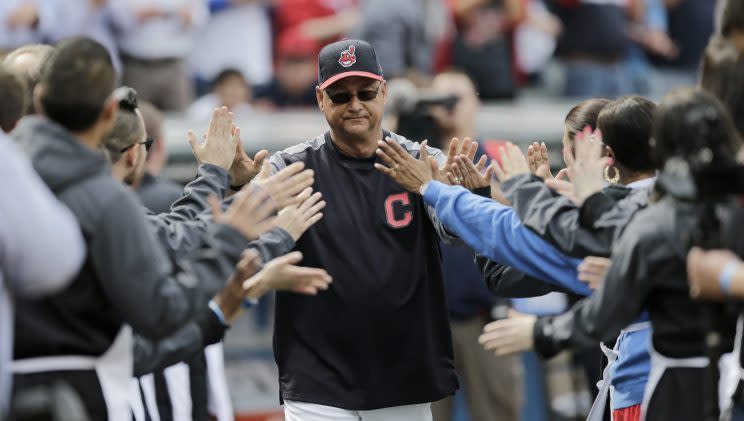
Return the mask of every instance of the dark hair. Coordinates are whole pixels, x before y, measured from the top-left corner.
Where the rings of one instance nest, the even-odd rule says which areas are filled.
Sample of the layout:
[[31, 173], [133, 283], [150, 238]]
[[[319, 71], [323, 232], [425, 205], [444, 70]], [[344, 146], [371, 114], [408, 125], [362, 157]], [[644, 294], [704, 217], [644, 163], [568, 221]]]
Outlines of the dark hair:
[[645, 172], [657, 169], [658, 165], [650, 141], [653, 128], [653, 114], [656, 107], [655, 103], [641, 96], [626, 96], [615, 100], [607, 104], [600, 113], [597, 122], [597, 126], [602, 132], [603, 142], [612, 149], [616, 160], [621, 166], [631, 171]]
[[662, 163], [674, 158], [680, 158], [687, 162], [693, 171], [699, 171], [717, 166], [733, 165], [740, 142], [730, 117], [721, 102], [711, 94], [699, 89], [685, 88], [673, 91], [664, 98], [657, 109], [655, 115], [654, 141], [657, 156]]
[[721, 37], [714, 37], [709, 43], [706, 49], [702, 63], [700, 79], [700, 84], [702, 88], [718, 98], [727, 109], [735, 124], [740, 134], [744, 135], [744, 55], [732, 42]]
[[727, 0], [721, 16], [721, 33], [725, 36], [730, 36], [735, 31], [744, 32], [744, 0]]
[[123, 86], [115, 90], [113, 94], [115, 99], [118, 101], [119, 109], [114, 125], [107, 135], [103, 138], [103, 144], [108, 152], [112, 163], [118, 162], [123, 155], [122, 150], [142, 140], [136, 137], [140, 128], [139, 118], [135, 112], [138, 108], [137, 101], [137, 94], [135, 90], [129, 87]]
[[[4, 58], [3, 63], [11, 70], [21, 77], [26, 86], [26, 97], [23, 115], [35, 114], [34, 102], [33, 97], [34, 90], [40, 80], [40, 75], [42, 66], [51, 55], [54, 50], [54, 47], [42, 44], [31, 44], [19, 48], [12, 51]], [[18, 66], [15, 62], [18, 58], [25, 55], [29, 55], [34, 57], [35, 61], [30, 63], [26, 63], [25, 67]]]
[[576, 133], [582, 131], [586, 126], [590, 126], [592, 129], [596, 129], [597, 119], [602, 109], [611, 101], [603, 98], [593, 98], [582, 101], [571, 109], [566, 116], [564, 124], [568, 132], [568, 136], [573, 148], [573, 144]]
[[41, 104], [47, 117], [73, 132], [89, 129], [98, 119], [115, 86], [115, 72], [108, 51], [100, 44], [88, 38], [73, 38], [60, 42], [42, 68], [40, 84], [42, 88]]
[[17, 122], [23, 115], [25, 107], [26, 97], [26, 87], [23, 80], [4, 66], [0, 64], [0, 95], [3, 99], [0, 102], [0, 128], [7, 133], [11, 131], [15, 126]]
[[247, 85], [247, 82], [244, 76], [239, 70], [233, 68], [229, 68], [221, 71], [215, 78], [212, 83], [212, 87], [213, 89], [222, 84], [226, 82], [232, 78], [237, 78]]

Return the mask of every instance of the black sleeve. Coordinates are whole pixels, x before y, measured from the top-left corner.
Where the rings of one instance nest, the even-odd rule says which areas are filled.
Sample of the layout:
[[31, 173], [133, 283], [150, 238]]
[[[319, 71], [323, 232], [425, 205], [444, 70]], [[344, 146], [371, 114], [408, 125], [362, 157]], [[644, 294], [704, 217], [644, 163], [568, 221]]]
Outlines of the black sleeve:
[[476, 255], [476, 263], [483, 276], [489, 290], [496, 296], [507, 298], [521, 298], [541, 296], [553, 292], [567, 292], [568, 290], [561, 287], [538, 279], [530, 276], [510, 267], [500, 264], [480, 255]]
[[199, 165], [196, 178], [184, 187], [184, 195], [178, 200], [172, 204], [170, 213], [161, 214], [170, 221], [193, 221], [199, 219], [199, 214], [211, 209], [207, 199], [211, 194], [220, 200], [224, 198], [229, 182], [229, 173], [224, 169], [215, 165], [207, 164]]
[[580, 209], [579, 223], [581, 227], [590, 228], [601, 218], [601, 216], [612, 209], [616, 202], [608, 196], [601, 192], [597, 192], [587, 198], [582, 205]]
[[612, 262], [603, 283], [592, 296], [579, 301], [568, 312], [558, 316], [539, 318], [535, 326], [534, 333], [535, 350], [542, 356], [548, 358], [567, 348], [594, 346], [601, 341], [611, 341], [616, 337], [620, 330], [640, 315], [652, 283], [653, 276], [649, 271], [667, 264], [678, 264], [671, 251], [672, 247], [663, 240], [663, 236], [657, 233], [650, 233], [644, 236], [636, 230], [626, 232], [616, 246], [611, 258]]
[[186, 361], [203, 351], [205, 347], [218, 342], [224, 337], [227, 327], [222, 324], [214, 312], [206, 306], [195, 314], [194, 320], [186, 324], [167, 337], [157, 341], [152, 341], [140, 335], [134, 335], [134, 366], [133, 375], [137, 377], [159, 370], [164, 369], [179, 362]]
[[555, 195], [543, 182], [539, 177], [530, 174], [517, 176], [504, 183], [504, 194], [511, 202], [514, 210], [525, 225], [562, 252], [576, 258], [583, 258], [587, 256], [609, 256], [617, 227], [613, 226], [598, 228], [593, 227], [587, 228], [580, 225], [579, 221], [580, 209], [568, 198]]

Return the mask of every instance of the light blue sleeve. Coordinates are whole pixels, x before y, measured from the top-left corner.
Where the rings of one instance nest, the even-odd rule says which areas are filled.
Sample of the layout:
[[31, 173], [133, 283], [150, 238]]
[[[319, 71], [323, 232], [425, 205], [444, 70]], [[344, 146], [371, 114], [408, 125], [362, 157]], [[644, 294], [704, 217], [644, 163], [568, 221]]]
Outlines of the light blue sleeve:
[[478, 253], [500, 263], [507, 265], [539, 279], [568, 288], [579, 294], [590, 295], [592, 291], [583, 283], [578, 280], [577, 268], [581, 260], [562, 254], [548, 243], [523, 225], [513, 210], [490, 199], [476, 195], [459, 186], [449, 186], [433, 180], [427, 187], [424, 196], [424, 201], [429, 205], [434, 207], [441, 221], [460, 238]]

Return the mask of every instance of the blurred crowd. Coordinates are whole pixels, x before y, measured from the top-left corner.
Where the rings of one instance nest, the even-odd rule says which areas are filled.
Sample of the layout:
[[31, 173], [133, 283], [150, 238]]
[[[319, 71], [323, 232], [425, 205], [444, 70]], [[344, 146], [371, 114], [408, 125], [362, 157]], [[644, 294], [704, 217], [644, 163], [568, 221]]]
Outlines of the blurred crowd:
[[452, 67], [460, 69], [473, 79], [481, 100], [515, 98], [524, 87], [554, 88], [540, 91], [568, 97], [602, 96], [611, 98], [632, 93], [659, 96], [674, 87], [694, 81], [698, 60], [713, 30], [716, 1], [705, 0], [307, 0], [5, 0], [0, 7], [0, 55], [26, 44], [53, 43], [70, 36], [81, 35], [93, 38], [108, 48], [123, 84], [135, 88], [141, 98], [164, 110], [187, 112], [189, 116], [207, 119], [211, 108], [225, 104], [239, 116], [269, 109], [315, 105], [316, 58], [322, 44], [348, 37], [368, 40], [377, 50], [386, 79], [406, 78], [419, 87], [428, 87], [434, 75]]

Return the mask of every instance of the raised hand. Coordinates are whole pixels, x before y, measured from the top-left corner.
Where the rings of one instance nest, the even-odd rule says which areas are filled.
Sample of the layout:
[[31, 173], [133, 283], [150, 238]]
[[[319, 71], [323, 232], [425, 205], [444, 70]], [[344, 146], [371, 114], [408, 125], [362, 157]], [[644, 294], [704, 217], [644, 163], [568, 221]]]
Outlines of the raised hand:
[[[740, 299], [744, 296], [744, 284], [738, 280], [744, 276], [742, 263], [738, 256], [727, 250], [715, 250], [705, 251], [696, 247], [690, 250], [687, 260], [687, 268], [691, 298], [711, 300], [723, 300], [730, 296]], [[727, 274], [728, 279], [722, 279], [724, 274], [728, 269], [731, 273]], [[728, 292], [724, 291], [727, 288], [723, 285], [728, 285]]]
[[233, 116], [225, 106], [214, 110], [209, 125], [208, 130], [203, 143], [199, 143], [193, 131], [189, 130], [188, 135], [188, 139], [195, 157], [199, 164], [210, 164], [218, 166], [229, 171], [235, 157], [236, 149], [236, 143], [239, 143], [239, 129], [233, 130], [233, 126], [232, 122]]
[[577, 133], [575, 141], [576, 154], [575, 159], [570, 168], [570, 172], [573, 177], [573, 183], [576, 201], [578, 205], [583, 204], [584, 200], [591, 195], [602, 190], [604, 183], [602, 173], [608, 162], [608, 157], [601, 157], [603, 148], [601, 131], [598, 129], [593, 133], [588, 125], [581, 133]]
[[528, 161], [530, 172], [546, 180], [554, 178], [550, 170], [550, 165], [548, 152], [546, 144], [534, 142], [533, 144], [528, 147]]
[[509, 318], [492, 322], [486, 325], [478, 340], [485, 350], [494, 352], [495, 355], [500, 356], [526, 351], [532, 349], [534, 345], [533, 331], [536, 320], [535, 315], [525, 315], [514, 311], [510, 311]]
[[593, 256], [587, 256], [578, 267], [578, 279], [587, 284], [590, 289], [595, 290], [603, 283], [607, 272], [611, 264], [610, 260], [606, 258]]
[[319, 192], [311, 195], [312, 189], [308, 188], [298, 196], [303, 199], [299, 206], [295, 205], [291, 205], [286, 207], [279, 212], [276, 222], [276, 226], [283, 229], [288, 232], [295, 242], [297, 241], [305, 231], [321, 219], [323, 215], [320, 211], [325, 207], [326, 202], [321, 200], [323, 195]]
[[460, 155], [455, 160], [453, 167], [453, 172], [455, 176], [460, 182], [462, 186], [470, 190], [487, 187], [490, 185], [492, 175], [494, 171], [494, 166], [489, 166], [484, 173], [483, 169], [486, 163], [487, 158], [485, 155], [481, 157], [477, 164], [473, 164], [472, 160], [468, 159], [465, 155]]
[[231, 184], [235, 186], [242, 186], [248, 183], [259, 174], [262, 168], [264, 161], [268, 155], [268, 150], [262, 150], [256, 153], [253, 159], [247, 154], [240, 138], [240, 129], [235, 127], [234, 137], [237, 137], [236, 146], [236, 151], [233, 162], [229, 170], [231, 179]]
[[421, 187], [431, 181], [438, 170], [437, 164], [433, 157], [429, 157], [426, 150], [427, 141], [422, 142], [419, 149], [419, 159], [414, 158], [393, 139], [388, 138], [384, 141], [378, 141], [378, 148], [375, 153], [384, 161], [387, 166], [377, 163], [374, 164], [375, 168], [392, 178], [405, 189], [411, 192], [418, 193]]
[[457, 157], [463, 155], [472, 162], [477, 151], [478, 144], [468, 137], [464, 138], [461, 142], [459, 138], [456, 137], [451, 140], [448, 150], [447, 158], [445, 164], [441, 169], [439, 173], [440, 174], [436, 179], [447, 184], [460, 184], [462, 180], [459, 180], [454, 173], [454, 167]]
[[494, 167], [496, 176], [502, 184], [512, 178], [518, 175], [530, 173], [529, 165], [525, 157], [519, 148], [519, 147], [511, 143], [509, 143], [499, 150], [501, 161], [499, 164]]
[[209, 200], [215, 222], [228, 225], [239, 231], [247, 238], [251, 240], [255, 240], [262, 234], [274, 228], [276, 217], [272, 215], [277, 211], [267, 190], [253, 185], [249, 184], [236, 194], [235, 200], [223, 214], [218, 201], [214, 196], [210, 196]]
[[244, 288], [249, 291], [249, 298], [258, 298], [269, 290], [288, 291], [308, 295], [317, 295], [319, 291], [327, 290], [332, 280], [331, 276], [323, 269], [296, 266], [302, 259], [302, 253], [295, 251], [284, 256], [278, 257], [266, 263], [261, 271], [244, 282]]
[[273, 175], [271, 175], [271, 168], [268, 162], [264, 161], [261, 173], [255, 178], [251, 184], [262, 187], [269, 195], [273, 204], [277, 209], [281, 209], [293, 204], [297, 204], [303, 199], [297, 196], [307, 188], [312, 186], [314, 182], [314, 171], [309, 169], [304, 170], [304, 163], [300, 162], [296, 162], [290, 165]]

